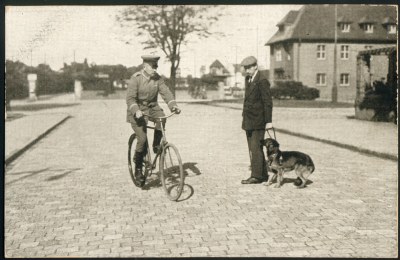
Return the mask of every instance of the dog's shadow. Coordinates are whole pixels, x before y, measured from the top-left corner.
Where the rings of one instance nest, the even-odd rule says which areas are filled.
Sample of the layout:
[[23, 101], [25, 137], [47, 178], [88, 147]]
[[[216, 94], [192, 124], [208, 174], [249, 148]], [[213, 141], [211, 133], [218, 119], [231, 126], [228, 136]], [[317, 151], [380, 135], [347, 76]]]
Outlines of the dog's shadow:
[[[299, 186], [295, 184], [296, 180], [298, 180], [298, 178], [290, 178], [284, 177], [283, 182], [282, 180], [282, 185], [286, 184], [290, 184], [291, 183], [296, 186]], [[313, 183], [314, 182], [308, 179], [306, 182], [306, 183], [305, 187], [309, 186], [308, 185]], [[275, 184], [277, 181], [277, 176], [273, 182], [271, 183]], [[269, 176], [272, 177], [272, 175]]]

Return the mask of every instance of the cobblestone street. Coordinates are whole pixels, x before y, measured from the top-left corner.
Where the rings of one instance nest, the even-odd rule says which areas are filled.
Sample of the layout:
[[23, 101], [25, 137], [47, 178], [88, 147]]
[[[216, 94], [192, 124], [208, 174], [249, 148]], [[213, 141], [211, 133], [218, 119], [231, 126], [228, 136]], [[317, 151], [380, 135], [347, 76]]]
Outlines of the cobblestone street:
[[166, 127], [168, 140], [178, 147], [187, 173], [185, 190], [178, 203], [167, 199], [156, 174], [152, 176], [143, 190], [134, 186], [129, 175], [127, 163], [127, 143], [132, 130], [126, 120], [125, 100], [104, 100], [100, 101], [85, 101], [79, 106], [68, 108], [72, 118], [41, 140], [5, 169], [5, 257], [160, 257], [221, 256], [316, 257], [397, 257], [398, 245], [397, 221], [398, 195], [398, 163], [393, 161], [365, 155], [322, 143], [277, 133], [282, 150], [297, 150], [309, 154], [317, 167], [305, 189], [297, 189], [293, 184], [295, 172], [287, 173], [284, 185], [279, 189], [262, 185], [242, 185], [239, 181], [249, 177], [249, 156], [244, 132], [241, 128], [241, 110], [192, 104], [181, 104], [182, 114], [169, 119]]

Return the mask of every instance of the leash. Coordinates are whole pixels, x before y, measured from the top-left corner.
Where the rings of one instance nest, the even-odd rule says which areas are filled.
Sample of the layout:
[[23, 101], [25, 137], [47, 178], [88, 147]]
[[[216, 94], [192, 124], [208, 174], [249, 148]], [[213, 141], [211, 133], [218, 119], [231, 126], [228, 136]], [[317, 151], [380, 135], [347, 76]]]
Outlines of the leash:
[[267, 129], [266, 130], [266, 131], [271, 139], [272, 137], [269, 132], [270, 129], [274, 130], [273, 131], [274, 137], [273, 139], [277, 140], [276, 137], [275, 131], [274, 127]]

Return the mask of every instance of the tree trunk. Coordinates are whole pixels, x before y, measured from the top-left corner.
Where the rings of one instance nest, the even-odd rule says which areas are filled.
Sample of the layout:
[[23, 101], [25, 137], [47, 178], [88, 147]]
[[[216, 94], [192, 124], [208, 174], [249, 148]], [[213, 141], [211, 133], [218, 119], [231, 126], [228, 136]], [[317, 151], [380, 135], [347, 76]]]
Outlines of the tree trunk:
[[176, 97], [175, 91], [176, 81], [176, 74], [175, 61], [171, 61], [171, 65], [170, 78], [170, 86], [169, 86], [172, 93], [175, 99]]

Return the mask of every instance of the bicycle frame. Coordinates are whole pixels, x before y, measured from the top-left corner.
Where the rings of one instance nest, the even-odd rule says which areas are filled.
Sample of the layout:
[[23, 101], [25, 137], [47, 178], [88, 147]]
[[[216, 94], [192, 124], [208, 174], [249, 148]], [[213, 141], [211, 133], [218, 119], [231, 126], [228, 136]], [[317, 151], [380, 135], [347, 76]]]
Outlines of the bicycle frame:
[[[162, 136], [162, 138], [160, 144], [160, 148], [157, 152], [155, 156], [154, 160], [152, 160], [150, 150], [149, 143], [147, 140], [147, 152], [148, 150], [151, 165], [151, 169], [149, 169], [149, 175], [147, 176], [151, 176], [152, 172], [152, 170], [156, 168], [156, 164], [157, 160], [162, 153], [164, 149], [168, 142], [167, 143], [165, 128], [164, 129], [164, 124], [162, 123], [162, 119], [166, 119], [176, 114], [176, 112], [172, 112], [170, 115], [161, 117], [153, 117], [149, 115], [146, 114], [142, 115], [150, 119], [154, 119], [155, 120], [154, 124], [155, 123], [159, 122], [161, 126]], [[157, 128], [154, 126], [155, 127], [147, 125], [146, 128], [155, 130]]]

